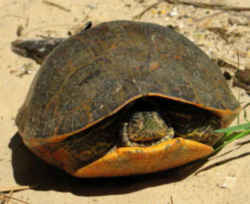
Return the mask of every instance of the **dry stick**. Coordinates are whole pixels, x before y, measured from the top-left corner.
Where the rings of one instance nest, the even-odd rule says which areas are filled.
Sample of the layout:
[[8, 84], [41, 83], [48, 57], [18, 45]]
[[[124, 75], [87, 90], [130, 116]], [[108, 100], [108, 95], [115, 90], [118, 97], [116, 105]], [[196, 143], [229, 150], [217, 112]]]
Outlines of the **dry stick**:
[[227, 11], [250, 11], [250, 7], [238, 7], [230, 6], [219, 4], [212, 4], [196, 2], [191, 2], [176, 0], [163, 0], [166, 2], [170, 4], [181, 4], [189, 6], [192, 6], [200, 8], [211, 9], [217, 9]]
[[[7, 196], [8, 196], [10, 197], [8, 198], [7, 199], [6, 204], [8, 204], [13, 196], [14, 192], [12, 190], [10, 193], [9, 192]], [[6, 195], [3, 196], [7, 197], [6, 196]]]
[[170, 204], [174, 204], [172, 194], [170, 197]]
[[140, 13], [139, 14], [134, 16], [133, 19], [136, 20], [134, 19], [139, 19], [147, 12], [152, 9], [157, 7], [159, 4], [165, 2], [161, 0], [161, 1], [155, 3], [149, 6]]
[[44, 3], [48, 5], [53, 6], [64, 11], [68, 12], [72, 11], [69, 9], [64, 7], [53, 2], [47, 0], [43, 0], [42, 3]]
[[10, 200], [10, 197], [12, 197], [13, 193], [13, 191], [10, 191], [7, 196], [10, 196], [8, 197], [5, 196], [7, 195], [3, 195], [4, 197], [5, 200], [6, 198], [6, 204], [8, 204]]
[[213, 21], [211, 20], [215, 17], [219, 17], [217, 16], [221, 15], [225, 13], [224, 11], [219, 11], [221, 12], [217, 12], [207, 16], [204, 16], [195, 20], [197, 21], [195, 22], [199, 23], [205, 21]]
[[0, 188], [0, 193], [4, 193], [14, 191], [12, 192], [18, 191], [30, 189], [34, 188], [34, 186], [14, 186], [12, 187], [8, 187]]
[[11, 199], [25, 204], [30, 204], [28, 202], [15, 198], [11, 196], [5, 195], [3, 195], [4, 199], [6, 199], [6, 198], [11, 200]]
[[139, 14], [134, 16], [133, 19], [139, 19], [147, 12], [153, 8], [157, 7], [160, 3], [165, 2], [171, 4], [182, 4], [188, 6], [192, 6], [200, 8], [209, 9], [215, 9], [227, 11], [250, 11], [250, 7], [236, 7], [219, 4], [211, 4], [195, 2], [191, 2], [175, 0], [161, 0], [151, 5], [145, 9], [140, 13]]
[[210, 166], [205, 167], [201, 169], [200, 169], [194, 173], [195, 176], [201, 173], [202, 172], [209, 170], [216, 167], [224, 164], [228, 162], [230, 162], [234, 160], [242, 158], [246, 156], [249, 156], [250, 154], [250, 152], [245, 152], [247, 153], [243, 153], [237, 156], [232, 157], [227, 159], [225, 159], [221, 161], [219, 161], [209, 165]]

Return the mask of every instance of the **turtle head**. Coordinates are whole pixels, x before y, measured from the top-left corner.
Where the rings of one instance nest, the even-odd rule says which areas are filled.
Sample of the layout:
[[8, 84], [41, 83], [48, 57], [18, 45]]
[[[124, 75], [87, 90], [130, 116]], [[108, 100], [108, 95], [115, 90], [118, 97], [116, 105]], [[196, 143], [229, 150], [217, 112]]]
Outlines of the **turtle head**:
[[159, 142], [163, 140], [173, 138], [174, 134], [173, 128], [168, 126], [166, 122], [157, 111], [136, 111], [138, 112], [133, 112], [129, 117], [127, 121], [122, 124], [122, 129], [121, 127], [123, 144], [127, 146], [142, 146], [151, 145], [157, 142]]

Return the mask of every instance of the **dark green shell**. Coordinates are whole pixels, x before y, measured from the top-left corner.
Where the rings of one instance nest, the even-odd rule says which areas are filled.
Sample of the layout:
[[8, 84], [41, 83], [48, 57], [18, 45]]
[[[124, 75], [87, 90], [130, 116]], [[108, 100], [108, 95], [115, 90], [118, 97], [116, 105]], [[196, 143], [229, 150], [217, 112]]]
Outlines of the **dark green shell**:
[[49, 56], [37, 74], [33, 82], [27, 98], [18, 115], [16, 122], [23, 137], [28, 138], [46, 139], [55, 136], [68, 135], [93, 125], [98, 121], [117, 111], [127, 103], [136, 98], [150, 95], [171, 97], [199, 105], [205, 108], [209, 108], [231, 114], [239, 107], [239, 103], [235, 99], [219, 69], [201, 50], [190, 41], [170, 28], [150, 23], [123, 21], [116, 21], [101, 24], [84, 32], [70, 38], [57, 47]]

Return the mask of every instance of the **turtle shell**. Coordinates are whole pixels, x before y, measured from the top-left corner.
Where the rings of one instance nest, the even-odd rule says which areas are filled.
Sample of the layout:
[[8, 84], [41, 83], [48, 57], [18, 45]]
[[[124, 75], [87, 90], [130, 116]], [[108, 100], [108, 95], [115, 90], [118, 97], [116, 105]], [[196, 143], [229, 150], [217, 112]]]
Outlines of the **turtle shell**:
[[[73, 175], [82, 177], [115, 176], [154, 172], [183, 164], [207, 155], [213, 151], [212, 147], [193, 141], [189, 141], [179, 138], [151, 147], [128, 147], [120, 148], [87, 165], [82, 163], [76, 155], [81, 151], [79, 145], [75, 145], [74, 153], [65, 149], [61, 144], [78, 133], [93, 128], [102, 121], [117, 113], [128, 104], [146, 96], [158, 97], [192, 105], [216, 114], [220, 119], [220, 127], [224, 127], [230, 124], [240, 110], [240, 105], [232, 94], [219, 68], [209, 59], [207, 55], [190, 41], [170, 28], [150, 23], [123, 21], [114, 21], [101, 24], [69, 38], [61, 44], [49, 55], [36, 75], [33, 81], [27, 97], [17, 116], [16, 122], [20, 133], [26, 145], [36, 154], [46, 161], [64, 169]], [[186, 153], [182, 153], [182, 160], [170, 159], [171, 153], [165, 151], [166, 145], [170, 146], [169, 151], [175, 153], [183, 150], [183, 144], [186, 148]], [[155, 154], [169, 155], [167, 166], [162, 166], [162, 160], [156, 161]], [[122, 157], [125, 162], [123, 167], [117, 167]], [[152, 161], [151, 167], [145, 168], [145, 161]]]

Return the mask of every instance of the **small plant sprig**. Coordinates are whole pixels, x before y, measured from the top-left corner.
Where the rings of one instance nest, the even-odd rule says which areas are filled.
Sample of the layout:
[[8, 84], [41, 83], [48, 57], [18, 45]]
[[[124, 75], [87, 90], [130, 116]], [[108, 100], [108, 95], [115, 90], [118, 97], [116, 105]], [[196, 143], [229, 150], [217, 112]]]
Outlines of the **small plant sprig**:
[[227, 145], [234, 141], [242, 138], [250, 134], [250, 122], [248, 122], [246, 123], [234, 126], [227, 128], [215, 130], [216, 133], [224, 133], [224, 135], [214, 146], [215, 151], [213, 152], [216, 153], [218, 152]]

